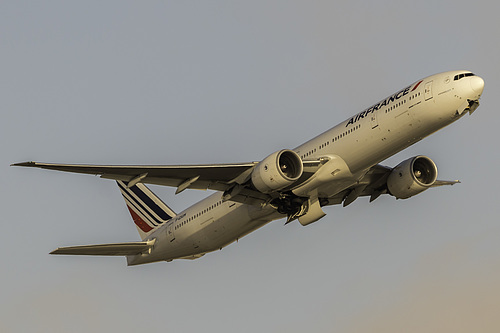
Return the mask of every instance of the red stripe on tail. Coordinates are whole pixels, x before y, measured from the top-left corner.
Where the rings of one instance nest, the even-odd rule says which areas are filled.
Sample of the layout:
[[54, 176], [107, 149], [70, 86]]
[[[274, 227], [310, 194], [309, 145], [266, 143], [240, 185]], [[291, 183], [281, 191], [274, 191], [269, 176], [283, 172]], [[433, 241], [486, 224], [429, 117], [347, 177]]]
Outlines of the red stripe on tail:
[[153, 228], [150, 226], [139, 216], [129, 207], [127, 206], [128, 209], [131, 215], [134, 222], [142, 231], [146, 233], [152, 230]]

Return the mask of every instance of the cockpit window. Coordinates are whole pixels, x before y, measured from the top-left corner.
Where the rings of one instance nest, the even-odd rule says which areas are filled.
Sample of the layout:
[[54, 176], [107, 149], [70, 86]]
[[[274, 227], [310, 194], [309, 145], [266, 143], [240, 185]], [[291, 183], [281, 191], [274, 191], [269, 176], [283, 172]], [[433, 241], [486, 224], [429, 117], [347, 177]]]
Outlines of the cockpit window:
[[475, 74], [471, 73], [461, 73], [463, 74], [455, 75], [454, 78], [455, 82], [457, 80], [463, 79], [462, 78], [471, 76], [475, 76]]

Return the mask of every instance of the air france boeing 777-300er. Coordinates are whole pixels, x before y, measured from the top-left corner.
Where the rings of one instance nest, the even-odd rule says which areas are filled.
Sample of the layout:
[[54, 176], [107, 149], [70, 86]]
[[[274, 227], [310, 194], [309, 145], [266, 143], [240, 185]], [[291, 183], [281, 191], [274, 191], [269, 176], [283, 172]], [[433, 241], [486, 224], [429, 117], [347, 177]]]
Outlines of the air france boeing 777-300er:
[[[286, 218], [286, 223], [296, 220], [305, 227], [326, 215], [322, 207], [337, 204], [349, 205], [360, 196], [370, 196], [370, 203], [384, 193], [399, 199], [409, 198], [431, 187], [454, 184], [459, 181], [437, 181], [437, 166], [428, 156], [411, 157], [393, 168], [380, 165], [382, 161], [457, 120], [467, 113], [471, 114], [477, 109], [484, 86], [483, 79], [469, 71], [459, 70], [432, 75], [405, 87], [393, 94], [296, 148], [279, 150], [259, 162], [205, 165], [169, 165], [139, 166], [85, 165], [26, 162], [12, 165], [98, 175], [103, 178], [116, 180], [142, 241], [137, 242], [61, 247], [50, 254], [127, 256], [128, 266], [177, 259], [196, 259], [207, 253], [220, 249], [274, 220]], [[176, 194], [187, 189], [209, 189], [217, 192], [177, 214], [147, 188], [144, 183], [176, 187]]]

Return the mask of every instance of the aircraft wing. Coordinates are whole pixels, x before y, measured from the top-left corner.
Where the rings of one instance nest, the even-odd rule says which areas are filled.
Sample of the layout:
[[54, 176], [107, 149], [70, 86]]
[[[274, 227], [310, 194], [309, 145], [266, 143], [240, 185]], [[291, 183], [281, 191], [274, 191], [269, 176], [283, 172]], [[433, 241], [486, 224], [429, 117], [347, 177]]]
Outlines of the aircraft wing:
[[154, 244], [154, 240], [152, 241], [107, 244], [89, 245], [65, 247], [61, 247], [51, 252], [50, 254], [59, 255], [84, 255], [107, 256], [119, 256], [136, 255], [141, 253], [148, 252], [152, 248]]
[[[371, 202], [378, 198], [380, 195], [388, 193], [387, 183], [387, 179], [393, 168], [378, 164], [378, 165], [373, 166], [357, 184], [339, 193], [332, 197], [328, 198], [328, 205], [334, 205], [343, 203], [344, 207], [355, 201], [359, 197], [366, 196], [370, 196], [370, 202]], [[460, 183], [459, 179], [450, 181], [446, 180], [437, 180], [429, 187], [436, 187], [448, 185], [452, 185]]]
[[121, 166], [113, 165], [60, 164], [50, 163], [28, 162], [12, 164], [16, 166], [31, 167], [76, 173], [98, 175], [102, 178], [118, 180], [135, 184], [139, 182], [143, 183], [177, 187], [178, 193], [188, 188], [193, 189], [210, 189], [224, 191], [229, 187], [227, 184], [235, 183], [249, 175], [257, 162], [233, 164], [191, 165], [171, 165], [141, 166], [125, 165]]
[[[129, 188], [138, 183], [142, 183], [177, 187], [176, 194], [186, 189], [208, 189], [231, 193], [229, 200], [252, 205], [258, 205], [266, 202], [273, 197], [250, 188], [241, 185], [248, 181], [254, 168], [259, 162], [228, 164], [194, 165], [157, 165], [153, 166], [113, 165], [64, 164], [34, 162], [13, 163], [12, 166], [30, 167], [76, 173], [98, 175], [102, 178], [120, 180], [128, 183]], [[303, 161], [304, 167], [304, 172], [299, 182], [303, 181], [312, 175], [320, 166], [320, 161]]]

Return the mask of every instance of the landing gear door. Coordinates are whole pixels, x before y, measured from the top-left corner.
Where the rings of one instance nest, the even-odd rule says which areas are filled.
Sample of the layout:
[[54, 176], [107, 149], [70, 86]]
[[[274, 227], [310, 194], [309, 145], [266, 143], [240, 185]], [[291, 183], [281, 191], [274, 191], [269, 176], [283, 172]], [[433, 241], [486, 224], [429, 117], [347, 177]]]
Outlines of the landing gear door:
[[432, 82], [434, 81], [430, 81], [425, 84], [424, 93], [424, 97], [425, 101], [429, 100], [433, 98], [432, 91]]

